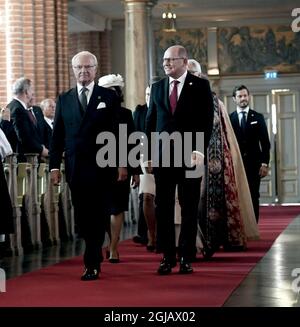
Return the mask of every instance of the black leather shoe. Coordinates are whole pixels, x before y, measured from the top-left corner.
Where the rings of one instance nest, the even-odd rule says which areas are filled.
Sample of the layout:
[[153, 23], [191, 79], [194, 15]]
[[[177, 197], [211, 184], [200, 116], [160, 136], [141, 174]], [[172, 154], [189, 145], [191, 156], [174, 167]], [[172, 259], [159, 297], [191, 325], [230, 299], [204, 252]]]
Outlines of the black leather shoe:
[[176, 265], [176, 259], [171, 260], [165, 257], [164, 257], [160, 263], [159, 267], [157, 271], [158, 274], [162, 275], [166, 275], [171, 273], [173, 267], [174, 268]]
[[154, 252], [156, 248], [155, 247], [154, 245], [147, 245], [146, 247], [147, 251], [152, 252]]
[[81, 275], [81, 280], [84, 281], [90, 281], [95, 280], [99, 278], [99, 275], [100, 269], [96, 269], [86, 268], [82, 276]]
[[136, 243], [144, 245], [147, 245], [148, 240], [141, 237], [142, 236], [137, 235], [133, 237], [133, 242]]
[[186, 262], [182, 257], [180, 261], [180, 266], [179, 273], [182, 274], [189, 274], [193, 272], [193, 269], [190, 263]]

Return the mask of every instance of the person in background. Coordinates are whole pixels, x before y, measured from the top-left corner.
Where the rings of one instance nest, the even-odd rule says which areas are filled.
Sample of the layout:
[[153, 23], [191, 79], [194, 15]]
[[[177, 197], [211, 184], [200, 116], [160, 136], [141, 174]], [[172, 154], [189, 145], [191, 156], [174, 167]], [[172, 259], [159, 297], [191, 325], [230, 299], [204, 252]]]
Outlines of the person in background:
[[[138, 229], [139, 233], [142, 234], [148, 251], [154, 251], [156, 248], [156, 228], [155, 205], [154, 199], [155, 197], [155, 182], [153, 174], [148, 173], [148, 166], [151, 162], [143, 162], [143, 157], [141, 157], [141, 165], [143, 172], [140, 176], [139, 199], [139, 204], [142, 212], [139, 218], [138, 226], [144, 226], [144, 229]], [[136, 130], [140, 132], [145, 132], [146, 115], [148, 110], [150, 95], [150, 86], [147, 86], [145, 92], [145, 104], [137, 106], [133, 114]]]
[[48, 141], [50, 142], [52, 136], [53, 126], [54, 121], [56, 104], [54, 100], [49, 98], [45, 99], [40, 103], [40, 106], [42, 110], [46, 124], [47, 136]]
[[[214, 120], [213, 129], [206, 154], [208, 163], [202, 188], [200, 224], [202, 228], [199, 229], [197, 247], [207, 259], [222, 245], [226, 251], [235, 251], [244, 250], [247, 245], [247, 240], [258, 239], [259, 235], [251, 202], [251, 198], [241, 157], [239, 151], [237, 141], [224, 105], [213, 91], [214, 107]], [[201, 67], [199, 63], [193, 59], [188, 59], [193, 63], [192, 68], [196, 76], [207, 79], [206, 75], [201, 73]], [[196, 71], [200, 66], [200, 71]]]
[[117, 178], [121, 181], [127, 179], [127, 167], [116, 168], [106, 164], [104, 158], [96, 159], [97, 155], [104, 145], [96, 143], [97, 136], [102, 132], [112, 133], [118, 141], [118, 114], [120, 103], [114, 91], [96, 85], [94, 80], [96, 75], [98, 63], [95, 55], [87, 51], [81, 51], [72, 58], [72, 68], [77, 83], [75, 87], [64, 93], [60, 94], [56, 102], [56, 110], [50, 149], [50, 155], [49, 168], [51, 172], [51, 178], [54, 185], [59, 185], [61, 178], [60, 167], [62, 160], [63, 152], [65, 152], [65, 167], [66, 179], [70, 188], [74, 210], [74, 214], [80, 236], [85, 240], [84, 265], [84, 270], [81, 281], [90, 281], [98, 279], [101, 269], [101, 262], [103, 261], [102, 248], [104, 242], [107, 222], [109, 222], [112, 185]]
[[47, 141], [46, 136], [46, 128], [43, 114], [40, 108], [36, 106], [33, 106], [34, 100], [34, 90], [33, 85], [30, 79], [22, 77], [16, 80], [13, 86], [13, 90], [14, 98], [7, 106], [10, 110], [14, 128], [18, 139], [16, 152], [19, 154], [18, 161], [26, 161], [24, 154], [29, 153], [35, 153], [39, 154], [39, 159], [42, 160], [48, 156], [48, 149], [46, 145]]
[[[10, 234], [14, 232], [13, 219], [13, 212], [12, 205], [5, 176], [4, 171], [2, 160], [7, 156], [13, 153], [13, 151], [4, 133], [0, 127], [0, 194], [1, 202], [0, 233], [0, 243], [5, 242], [5, 238], [7, 234]], [[0, 255], [1, 258], [1, 252]]]
[[267, 128], [264, 117], [262, 114], [254, 110], [249, 107], [250, 94], [248, 88], [244, 85], [240, 85], [235, 87], [232, 94], [233, 100], [236, 105], [236, 111], [230, 114], [230, 118], [239, 146], [245, 169], [250, 190], [254, 210], [257, 223], [259, 219], [259, 200], [260, 194], [259, 192], [261, 179], [267, 176], [270, 157], [270, 142]]
[[9, 109], [7, 107], [0, 110], [0, 127], [4, 133], [7, 139], [10, 144], [13, 151], [14, 152], [16, 152], [17, 146], [17, 141], [18, 141], [16, 133], [13, 125], [13, 121], [11, 119], [11, 113]]
[[[139, 176], [136, 169], [129, 168], [127, 178], [121, 181], [117, 181], [113, 184], [112, 191], [111, 217], [110, 220], [110, 251], [109, 262], [114, 263], [119, 263], [120, 259], [119, 258], [118, 246], [120, 238], [120, 234], [125, 218], [125, 211], [128, 211], [129, 196], [130, 190], [130, 181], [132, 175], [132, 183], [133, 187], [137, 187], [139, 183]], [[129, 135], [135, 131], [135, 129], [131, 110], [125, 108], [120, 106], [124, 99], [122, 90], [124, 86], [124, 81], [121, 75], [110, 74], [100, 77], [98, 83], [99, 86], [113, 90], [116, 94], [120, 105], [118, 115], [119, 117], [118, 122], [127, 126], [127, 135]]]

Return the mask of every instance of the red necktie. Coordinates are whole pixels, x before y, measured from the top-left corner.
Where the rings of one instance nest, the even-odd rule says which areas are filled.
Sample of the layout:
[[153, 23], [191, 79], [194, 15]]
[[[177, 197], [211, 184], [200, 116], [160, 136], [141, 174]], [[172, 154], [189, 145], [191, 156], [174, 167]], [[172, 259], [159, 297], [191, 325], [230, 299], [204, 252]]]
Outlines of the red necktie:
[[32, 111], [32, 109], [28, 109], [28, 114], [31, 121], [34, 125], [35, 127], [37, 125], [37, 121]]
[[171, 111], [173, 115], [174, 113], [176, 108], [177, 102], [178, 93], [176, 92], [178, 91], [177, 88], [177, 84], [180, 83], [179, 81], [175, 80], [171, 83], [173, 83], [173, 89], [170, 95], [170, 101]]

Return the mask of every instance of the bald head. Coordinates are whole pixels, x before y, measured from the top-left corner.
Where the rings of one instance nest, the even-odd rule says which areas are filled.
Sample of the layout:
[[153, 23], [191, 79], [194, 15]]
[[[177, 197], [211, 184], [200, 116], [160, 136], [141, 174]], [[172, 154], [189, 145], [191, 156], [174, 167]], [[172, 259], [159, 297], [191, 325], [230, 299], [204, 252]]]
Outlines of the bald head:
[[175, 45], [170, 47], [165, 51], [163, 59], [163, 67], [165, 71], [165, 74], [175, 79], [176, 79], [183, 75], [187, 70], [187, 63], [188, 57], [186, 49], [183, 46], [179, 45]]

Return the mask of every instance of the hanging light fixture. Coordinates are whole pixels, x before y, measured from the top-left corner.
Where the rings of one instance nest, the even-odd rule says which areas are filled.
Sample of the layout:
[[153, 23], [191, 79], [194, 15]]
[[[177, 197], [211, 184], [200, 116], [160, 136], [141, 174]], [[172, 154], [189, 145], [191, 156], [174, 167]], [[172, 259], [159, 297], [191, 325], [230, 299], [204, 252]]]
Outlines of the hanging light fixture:
[[172, 6], [171, 4], [167, 4], [166, 7], [166, 12], [165, 10], [162, 14], [162, 20], [163, 18], [162, 25], [162, 31], [167, 32], [176, 32], [176, 15], [173, 11], [172, 13]]

